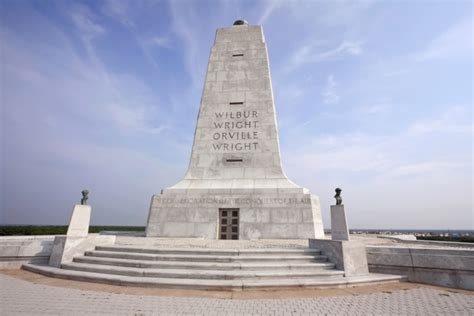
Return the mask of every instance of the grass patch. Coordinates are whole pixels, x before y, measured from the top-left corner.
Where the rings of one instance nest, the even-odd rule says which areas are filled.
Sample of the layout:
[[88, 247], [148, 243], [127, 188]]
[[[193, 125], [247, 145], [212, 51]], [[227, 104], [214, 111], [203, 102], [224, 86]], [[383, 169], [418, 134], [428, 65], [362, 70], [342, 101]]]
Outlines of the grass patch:
[[[44, 226], [32, 225], [6, 225], [4, 226], [0, 226], [0, 236], [8, 236], [41, 235], [62, 235], [66, 234], [68, 226], [64, 225], [48, 225]], [[89, 233], [98, 233], [102, 231], [122, 231], [145, 232], [145, 226], [89, 226]]]
[[474, 243], [474, 236], [453, 236], [449, 237], [441, 236], [416, 236], [417, 240], [421, 240], [438, 241], [460, 242]]

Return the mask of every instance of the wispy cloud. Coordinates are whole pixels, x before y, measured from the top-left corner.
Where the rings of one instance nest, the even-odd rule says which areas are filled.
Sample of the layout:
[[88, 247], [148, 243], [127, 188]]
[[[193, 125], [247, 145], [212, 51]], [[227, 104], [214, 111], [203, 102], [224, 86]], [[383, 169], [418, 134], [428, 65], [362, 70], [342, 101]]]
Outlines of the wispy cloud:
[[161, 36], [156, 36], [151, 38], [150, 38], [147, 40], [146, 41], [147, 44], [164, 48], [169, 48], [170, 46], [170, 42], [168, 37]]
[[474, 27], [472, 18], [456, 23], [444, 31], [435, 38], [424, 51], [416, 55], [416, 59], [426, 60], [437, 59], [446, 59], [469, 58], [472, 60], [474, 42], [473, 40], [473, 29]]
[[[157, 2], [121, 0], [106, 0], [103, 4], [102, 11], [105, 15], [110, 17], [117, 21], [128, 29], [128, 32], [133, 35], [133, 38], [141, 49], [144, 56], [149, 63], [156, 69], [160, 69], [154, 53], [151, 47], [170, 48], [170, 43], [167, 36], [159, 35], [151, 35], [144, 33], [138, 29], [137, 24], [139, 21], [139, 15], [152, 10], [159, 10], [156, 8]], [[149, 28], [153, 29], [152, 24]]]
[[430, 117], [427, 117], [420, 119], [412, 124], [409, 131], [414, 134], [443, 133], [470, 133], [474, 132], [471, 118], [472, 110], [467, 106], [452, 106], [437, 114]]
[[[128, 74], [118, 74], [108, 70], [96, 52], [94, 38], [105, 36], [106, 32], [104, 28], [94, 21], [95, 16], [83, 6], [79, 6], [69, 11], [70, 16], [76, 27], [77, 34], [87, 49], [88, 58], [80, 57], [67, 40], [56, 41], [59, 46], [37, 45], [35, 50], [44, 50], [47, 55], [58, 56], [62, 60], [37, 60], [41, 57], [32, 53], [35, 49], [27, 50], [22, 56], [13, 56], [14, 52], [28, 44], [13, 38], [11, 34], [7, 33], [4, 42], [6, 57], [12, 65], [4, 70], [17, 80], [20, 86], [29, 86], [34, 85], [43, 89], [41, 102], [46, 102], [45, 106], [49, 107], [57, 102], [47, 103], [47, 98], [68, 100], [67, 94], [76, 91], [75, 98], [67, 101], [62, 110], [71, 110], [73, 114], [78, 109], [82, 109], [91, 117], [87, 120], [96, 120], [104, 124], [109, 124], [123, 131], [131, 131], [149, 133], [154, 133], [167, 128], [158, 125], [156, 120], [159, 116], [159, 98], [140, 80]], [[50, 34], [56, 34], [62, 39], [61, 32], [50, 24]], [[42, 67], [47, 65], [49, 76], [43, 76]], [[51, 87], [62, 87], [52, 94]], [[60, 50], [62, 55], [55, 54], [55, 50]], [[61, 68], [63, 64], [68, 65], [68, 69]], [[41, 101], [36, 101], [28, 100], [33, 104]], [[21, 78], [17, 74], [25, 74]]]
[[431, 161], [424, 161], [424, 162], [408, 164], [397, 166], [395, 168], [387, 170], [384, 175], [384, 178], [406, 178], [421, 177], [425, 177], [429, 175], [437, 175], [452, 172], [456, 170], [461, 169], [466, 167], [466, 163], [440, 161], [435, 160]]
[[339, 102], [340, 98], [336, 88], [338, 85], [333, 75], [329, 75], [327, 78], [326, 86], [323, 92], [322, 91], [323, 102], [326, 104], [335, 104]]
[[338, 59], [349, 56], [357, 56], [363, 53], [362, 41], [343, 41], [337, 46], [333, 48], [324, 50], [321, 49], [321, 44], [314, 45], [305, 45], [301, 47], [294, 53], [288, 66], [286, 71], [290, 71], [295, 69], [306, 64], [317, 63]]
[[96, 22], [98, 19], [96, 15], [86, 6], [78, 4], [71, 8], [70, 13], [72, 20], [77, 28], [86, 39], [92, 39], [100, 36], [106, 33], [105, 29]]
[[278, 9], [283, 6], [284, 2], [282, 1], [264, 1], [264, 7], [260, 17], [258, 20], [257, 24], [260, 25], [265, 25], [265, 24], [272, 14]]
[[103, 3], [102, 11], [107, 15], [114, 18], [118, 21], [125, 26], [132, 28], [135, 28], [136, 26], [135, 22], [132, 17], [135, 10], [132, 10], [131, 6], [131, 2], [128, 0], [105, 0]]
[[[205, 67], [207, 60], [207, 56], [199, 54], [201, 52], [200, 48], [202, 35], [199, 31], [200, 21], [193, 6], [188, 3], [179, 1], [172, 1], [170, 3], [169, 2], [172, 20], [172, 30], [175, 36], [176, 35], [183, 45], [184, 61], [188, 74], [192, 80], [192, 89], [200, 89], [200, 84], [204, 75]], [[206, 55], [208, 51], [206, 48]]]
[[366, 106], [364, 106], [359, 109], [358, 110], [364, 113], [371, 114], [382, 114], [386, 113], [391, 109], [391, 105], [389, 102], [385, 101], [379, 101], [373, 103]]
[[[322, 1], [318, 7], [321, 12], [318, 15], [316, 21], [327, 27], [344, 26], [351, 26], [359, 22], [360, 19], [364, 19], [368, 12], [377, 1], [373, 0], [360, 0], [356, 1], [344, 0], [338, 1]], [[304, 11], [306, 6], [301, 6]]]

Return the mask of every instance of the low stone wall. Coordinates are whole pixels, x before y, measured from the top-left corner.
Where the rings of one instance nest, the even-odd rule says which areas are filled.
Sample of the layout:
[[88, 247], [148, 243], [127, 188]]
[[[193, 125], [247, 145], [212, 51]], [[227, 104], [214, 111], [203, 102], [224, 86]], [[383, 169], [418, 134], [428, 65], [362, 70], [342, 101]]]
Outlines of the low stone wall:
[[391, 274], [406, 275], [409, 281], [463, 289], [474, 290], [474, 249], [432, 248], [425, 246], [421, 247], [399, 246], [367, 246], [367, 255], [370, 272]]
[[343, 270], [346, 277], [368, 275], [369, 273], [366, 251], [366, 247], [364, 243], [359, 241], [339, 240], [317, 239], [309, 239], [309, 248], [317, 249], [321, 250], [323, 254], [327, 256], [332, 263], [336, 264], [336, 269]]
[[23, 263], [47, 263], [51, 254], [55, 236], [7, 236], [5, 237], [0, 237], [0, 269], [19, 269]]

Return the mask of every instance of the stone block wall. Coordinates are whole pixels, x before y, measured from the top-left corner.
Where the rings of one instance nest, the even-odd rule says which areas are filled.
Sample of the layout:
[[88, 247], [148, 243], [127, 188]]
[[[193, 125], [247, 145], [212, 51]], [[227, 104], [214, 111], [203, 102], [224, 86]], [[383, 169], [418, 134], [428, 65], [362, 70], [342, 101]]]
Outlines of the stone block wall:
[[409, 281], [463, 289], [474, 290], [474, 249], [462, 249], [407, 246], [392, 247], [384, 246], [367, 246], [367, 255], [370, 272], [406, 275]]
[[0, 269], [19, 269], [23, 263], [47, 263], [51, 254], [55, 236], [6, 236], [4, 237], [0, 237]]

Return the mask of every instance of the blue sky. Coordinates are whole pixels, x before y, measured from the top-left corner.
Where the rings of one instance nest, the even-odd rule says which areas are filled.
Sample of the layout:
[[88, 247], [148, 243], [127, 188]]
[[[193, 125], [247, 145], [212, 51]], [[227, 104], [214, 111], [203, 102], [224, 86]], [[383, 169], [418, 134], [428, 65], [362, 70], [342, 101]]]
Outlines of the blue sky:
[[473, 6], [471, 1], [147, 1], [43, 1], [3, 0], [0, 4], [1, 88], [1, 169], [0, 224], [67, 224], [73, 204], [79, 201], [82, 188], [89, 188], [93, 224], [145, 225], [151, 195], [178, 181], [184, 174], [188, 164], [207, 63], [216, 28], [230, 26], [237, 18], [245, 18], [252, 24], [263, 25], [269, 53], [284, 168], [289, 178], [321, 197], [324, 225], [329, 226], [329, 205], [333, 203], [334, 187], [341, 187], [350, 226], [354, 228], [413, 228], [474, 229], [472, 156], [473, 124]]

